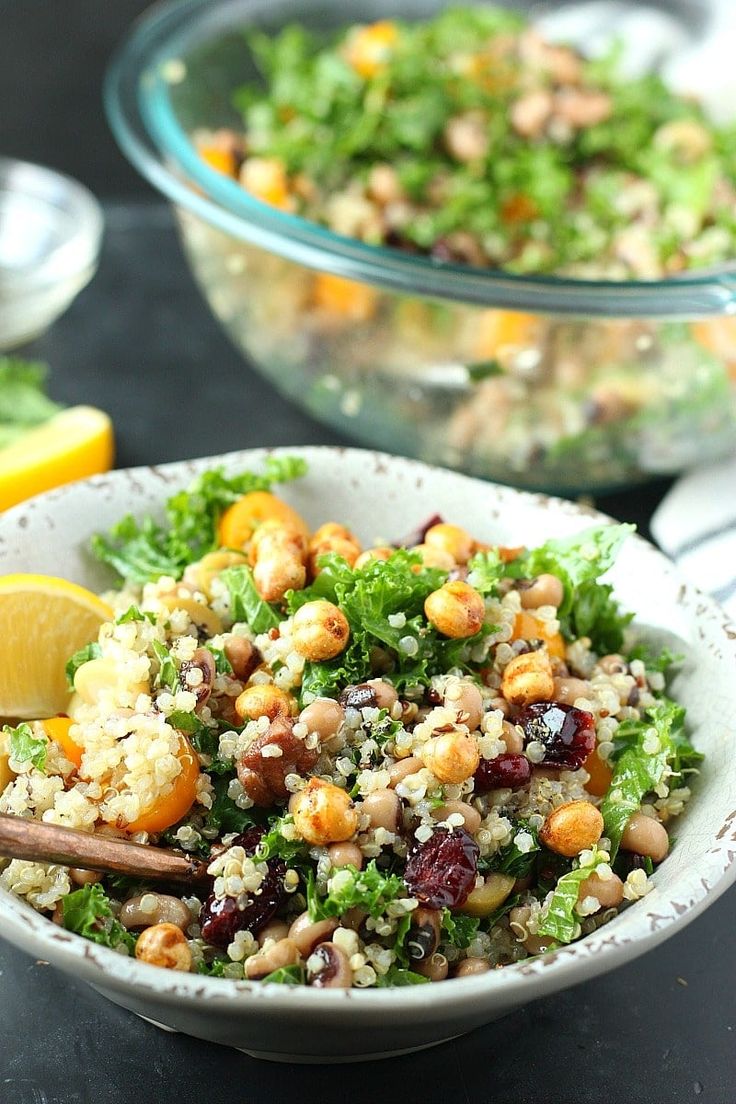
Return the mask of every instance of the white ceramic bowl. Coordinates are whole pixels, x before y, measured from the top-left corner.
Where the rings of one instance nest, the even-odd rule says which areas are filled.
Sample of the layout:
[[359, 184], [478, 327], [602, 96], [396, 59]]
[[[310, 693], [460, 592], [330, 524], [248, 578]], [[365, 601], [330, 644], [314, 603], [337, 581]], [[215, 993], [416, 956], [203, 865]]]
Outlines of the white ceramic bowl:
[[[736, 877], [736, 757], [733, 753], [736, 706], [736, 630], [711, 600], [681, 580], [670, 563], [645, 541], [635, 538], [627, 543], [613, 576], [618, 594], [652, 635], [677, 638], [677, 648], [688, 655], [674, 692], [687, 707], [695, 743], [708, 754], [691, 803], [678, 823], [674, 850], [655, 875], [652, 893], [599, 931], [562, 950], [484, 975], [426, 987], [365, 991], [323, 991], [174, 974], [123, 957], [62, 930], [9, 894], [0, 891], [0, 930], [4, 938], [90, 984], [113, 1001], [164, 1026], [269, 1058], [296, 1061], [324, 1061], [385, 1056], [437, 1043], [484, 1024], [532, 1000], [606, 971], [652, 948], [699, 914]], [[281, 450], [305, 456], [310, 473], [283, 493], [313, 524], [334, 518], [345, 522], [367, 541], [399, 535], [435, 512], [468, 526], [480, 539], [535, 545], [550, 536], [566, 535], [604, 518], [576, 505], [489, 484], [412, 461], [358, 450], [309, 448]], [[266, 452], [256, 449], [223, 457], [112, 473], [45, 494], [0, 516], [0, 572], [30, 571], [62, 575], [91, 587], [104, 587], [110, 581], [85, 552], [88, 537], [126, 514], [157, 511], [165, 498], [206, 467], [223, 462], [230, 471], [259, 466]]]

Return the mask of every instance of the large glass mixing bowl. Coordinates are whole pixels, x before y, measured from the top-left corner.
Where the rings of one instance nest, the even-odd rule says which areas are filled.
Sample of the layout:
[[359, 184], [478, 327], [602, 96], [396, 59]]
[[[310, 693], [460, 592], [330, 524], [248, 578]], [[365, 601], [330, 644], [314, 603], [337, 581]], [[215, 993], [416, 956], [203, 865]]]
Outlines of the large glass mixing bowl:
[[[514, 484], [571, 493], [617, 488], [719, 456], [736, 447], [736, 272], [729, 267], [660, 281], [623, 283], [515, 275], [446, 263], [341, 237], [317, 225], [263, 204], [200, 159], [191, 138], [198, 130], [240, 125], [231, 97], [238, 85], [259, 79], [243, 31], [256, 26], [273, 32], [293, 21], [321, 31], [384, 17], [423, 18], [444, 7], [439, 0], [363, 0], [179, 0], [155, 7], [136, 24], [113, 61], [106, 86], [107, 109], [116, 137], [135, 166], [175, 204], [185, 251], [205, 298], [236, 344], [279, 389], [321, 419], [363, 442]], [[696, 35], [705, 18], [702, 2], [660, 5], [676, 36]]]

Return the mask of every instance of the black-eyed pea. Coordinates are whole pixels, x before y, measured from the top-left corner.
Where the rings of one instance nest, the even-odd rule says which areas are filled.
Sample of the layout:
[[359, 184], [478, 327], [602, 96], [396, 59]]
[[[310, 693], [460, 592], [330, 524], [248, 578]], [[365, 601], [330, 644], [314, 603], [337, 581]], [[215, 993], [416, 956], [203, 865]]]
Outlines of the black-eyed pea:
[[636, 812], [631, 816], [621, 837], [621, 849], [650, 858], [655, 862], [661, 862], [666, 856], [669, 849], [669, 838], [666, 828], [658, 821], [640, 812]]
[[495, 912], [507, 899], [514, 888], [515, 878], [510, 875], [499, 873], [494, 873], [487, 876], [482, 885], [472, 890], [463, 906], [462, 911], [474, 917], [485, 918]]
[[332, 867], [337, 868], [348, 866], [352, 866], [359, 870], [363, 867], [363, 855], [357, 844], [350, 842], [341, 842], [330, 845], [328, 849], [328, 853]]
[[505, 720], [502, 725], [502, 737], [508, 754], [521, 754], [524, 749], [524, 739], [522, 731], [519, 727]]
[[192, 955], [186, 937], [180, 927], [172, 923], [159, 923], [144, 929], [138, 938], [135, 949], [135, 957], [140, 961], [163, 968], [189, 973], [192, 965]]
[[172, 895], [148, 892], [130, 898], [123, 904], [119, 914], [119, 921], [128, 931], [158, 925], [175, 925], [182, 930], [186, 929], [193, 920], [188, 908], [182, 900]]
[[588, 681], [572, 677], [556, 677], [554, 680], [554, 686], [553, 701], [565, 704], [573, 705], [578, 698], [588, 698], [591, 692], [591, 686]]
[[307, 961], [307, 980], [309, 985], [321, 988], [350, 988], [352, 984], [352, 972], [348, 957], [341, 948], [330, 942], [321, 942], [312, 952]]
[[389, 787], [394, 788], [402, 782], [409, 776], [418, 772], [424, 767], [422, 760], [417, 757], [409, 756], [393, 764], [389, 769]]
[[575, 857], [583, 850], [591, 848], [597, 843], [603, 832], [604, 824], [602, 815], [596, 807], [587, 801], [574, 801], [558, 806], [548, 815], [539, 833], [540, 842], [550, 850], [569, 858]]
[[529, 954], [534, 955], [546, 953], [554, 944], [554, 939], [549, 936], [534, 934], [529, 934], [523, 944]]
[[593, 873], [580, 883], [578, 894], [578, 901], [582, 902], [586, 897], [593, 897], [598, 901], [601, 908], [617, 907], [623, 900], [624, 883], [616, 874], [612, 873], [606, 878], [601, 878], [597, 873]]
[[370, 829], [382, 828], [391, 832], [397, 831], [401, 809], [401, 803], [400, 799], [393, 789], [387, 788], [374, 791], [366, 796], [359, 807], [359, 812], [368, 816]]
[[435, 820], [445, 821], [451, 816], [461, 816], [463, 821], [462, 826], [469, 834], [473, 835], [479, 830], [482, 821], [481, 814], [473, 806], [461, 801], [451, 800], [433, 809], [431, 814]]
[[263, 947], [267, 941], [277, 942], [285, 938], [289, 935], [289, 925], [281, 920], [272, 920], [267, 924], [258, 932], [257, 939], [259, 947]]
[[502, 680], [502, 694], [513, 705], [521, 706], [537, 702], [551, 700], [554, 693], [554, 682], [549, 655], [545, 651], [541, 650], [521, 654], [511, 659], [504, 670]]
[[447, 680], [443, 695], [443, 704], [449, 708], [457, 710], [463, 721], [472, 732], [480, 726], [484, 711], [482, 694], [476, 683], [468, 678], [453, 678]]
[[319, 599], [302, 605], [294, 615], [292, 626], [292, 636], [294, 647], [305, 659], [314, 662], [321, 662], [335, 657], [344, 651], [350, 636], [350, 626], [343, 612], [333, 603], [323, 599]]
[[244, 637], [236, 635], [230, 635], [224, 643], [224, 653], [232, 668], [234, 678], [245, 683], [261, 661], [261, 656], [251, 641]]
[[288, 932], [288, 937], [297, 947], [302, 957], [307, 958], [317, 945], [327, 940], [338, 926], [338, 919], [330, 918], [314, 921], [310, 917], [309, 912], [305, 911], [292, 922]]
[[560, 579], [556, 576], [546, 573], [538, 576], [525, 585], [520, 582], [518, 587], [520, 594], [521, 606], [525, 609], [537, 609], [543, 606], [560, 607], [564, 597], [564, 588]]
[[485, 606], [482, 596], [469, 584], [460, 580], [456, 580], [447, 583], [430, 594], [425, 601], [424, 610], [428, 620], [441, 634], [452, 639], [460, 639], [474, 636], [482, 627], [485, 615]]
[[299, 718], [300, 723], [304, 723], [310, 733], [316, 732], [322, 741], [327, 741], [337, 733], [345, 719], [345, 712], [342, 706], [334, 699], [326, 698], [317, 698], [301, 711]]
[[300, 955], [296, 944], [291, 938], [282, 938], [267, 949], [256, 953], [245, 961], [245, 976], [251, 980], [261, 980], [274, 971], [298, 963]]
[[441, 911], [420, 906], [411, 913], [411, 919], [409, 931], [406, 938], [406, 949], [414, 968], [416, 963], [426, 962], [436, 951], [441, 937]]
[[96, 871], [80, 868], [70, 868], [69, 871], [70, 880], [76, 885], [81, 887], [87, 885], [95, 884], [102, 880], [102, 874]]
[[454, 971], [453, 975], [455, 978], [480, 975], [490, 971], [491, 967], [488, 961], [482, 958], [469, 956], [460, 962]]
[[447, 978], [449, 970], [449, 964], [447, 958], [439, 952], [435, 952], [425, 960], [412, 965], [414, 970], [434, 982], [445, 980]]

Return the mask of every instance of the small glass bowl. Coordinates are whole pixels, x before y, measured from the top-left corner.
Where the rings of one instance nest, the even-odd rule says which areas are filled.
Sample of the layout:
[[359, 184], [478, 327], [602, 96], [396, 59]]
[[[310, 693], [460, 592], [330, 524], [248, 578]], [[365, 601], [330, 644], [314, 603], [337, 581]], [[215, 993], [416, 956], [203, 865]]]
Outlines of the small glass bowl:
[[90, 281], [96, 269], [103, 228], [103, 218], [100, 206], [88, 190], [76, 181], [53, 170], [27, 162], [0, 158], [0, 351], [11, 349], [35, 338], [65, 311], [82, 288]]

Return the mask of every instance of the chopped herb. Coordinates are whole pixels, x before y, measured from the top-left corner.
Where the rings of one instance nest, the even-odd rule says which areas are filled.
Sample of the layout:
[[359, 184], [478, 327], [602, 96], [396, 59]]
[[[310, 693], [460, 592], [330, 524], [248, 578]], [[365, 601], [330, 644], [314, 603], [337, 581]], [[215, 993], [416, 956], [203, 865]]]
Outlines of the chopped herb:
[[142, 612], [137, 605], [131, 605], [125, 612], [117, 616], [116, 620], [116, 624], [122, 624], [130, 622], [140, 622], [145, 620], [153, 624], [156, 622], [156, 617], [152, 612], [148, 611]]
[[42, 772], [45, 772], [48, 746], [48, 738], [44, 735], [36, 736], [30, 724], [22, 723], [15, 728], [5, 725], [2, 730], [3, 734], [9, 737], [9, 750], [10, 758], [19, 763], [31, 762], [32, 766]]
[[481, 920], [458, 912], [454, 913], [445, 907], [442, 911], [442, 940], [460, 949], [467, 949], [475, 937]]
[[159, 669], [154, 679], [154, 689], [165, 689], [175, 695], [181, 688], [179, 678], [179, 672], [169, 650], [164, 645], [157, 641], [152, 641], [151, 645], [155, 656], [159, 663]]
[[394, 964], [389, 969], [385, 975], [377, 975], [376, 988], [389, 987], [401, 987], [429, 983], [430, 979], [409, 969]]
[[254, 633], [264, 633], [277, 626], [281, 620], [281, 616], [275, 607], [263, 600], [256, 589], [251, 568], [246, 565], [240, 565], [226, 569], [219, 576], [228, 589], [230, 597], [230, 613], [234, 622], [245, 622]]
[[342, 867], [329, 878], [326, 895], [322, 897], [318, 895], [312, 871], [307, 884], [307, 898], [310, 917], [315, 920], [341, 916], [352, 908], [359, 907], [375, 918], [383, 914], [387, 905], [392, 901], [410, 896], [403, 879], [393, 874], [384, 875], [377, 867], [375, 860], [371, 860], [365, 869], [360, 871], [351, 866]]
[[271, 983], [287, 985], [302, 985], [306, 984], [306, 974], [304, 965], [293, 965], [282, 967], [272, 972], [261, 979], [265, 983]]
[[216, 674], [233, 675], [233, 668], [223, 649], [214, 647], [212, 644], [208, 644], [207, 648], [212, 655], [215, 661]]
[[65, 666], [65, 672], [67, 681], [70, 689], [74, 689], [74, 677], [79, 667], [91, 660], [101, 657], [102, 653], [100, 645], [93, 641], [77, 651], [67, 662]]

